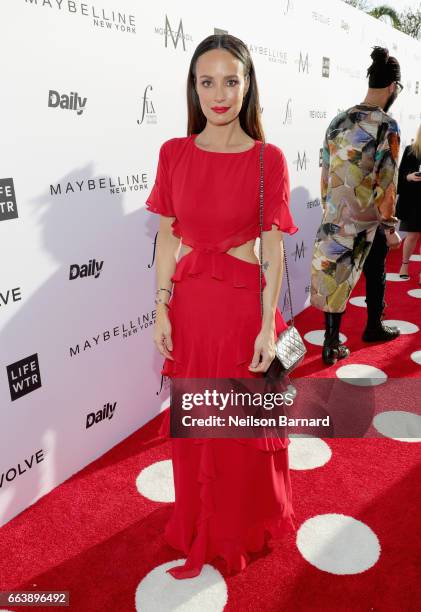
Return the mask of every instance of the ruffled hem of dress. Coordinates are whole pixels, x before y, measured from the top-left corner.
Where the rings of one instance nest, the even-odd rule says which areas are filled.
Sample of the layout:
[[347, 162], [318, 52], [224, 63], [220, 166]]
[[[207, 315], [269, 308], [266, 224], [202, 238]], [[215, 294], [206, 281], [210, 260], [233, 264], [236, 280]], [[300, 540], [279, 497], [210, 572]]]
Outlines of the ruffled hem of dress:
[[165, 570], [176, 579], [192, 578], [199, 575], [205, 563], [210, 563], [221, 557], [225, 561], [227, 576], [242, 570], [250, 563], [250, 553], [256, 553], [262, 550], [268, 540], [272, 538], [280, 538], [289, 533], [297, 531], [291, 500], [287, 500], [281, 516], [263, 519], [254, 522], [245, 535], [234, 538], [219, 537], [214, 534], [209, 538], [209, 521], [215, 512], [215, 506], [212, 494], [212, 483], [217, 477], [211, 448], [208, 444], [202, 451], [198, 475], [198, 482], [201, 486], [200, 491], [201, 510], [196, 525], [196, 530], [192, 542], [183, 542], [180, 530], [175, 530], [171, 536], [171, 518], [165, 529], [165, 537], [167, 544], [188, 556], [183, 564]]

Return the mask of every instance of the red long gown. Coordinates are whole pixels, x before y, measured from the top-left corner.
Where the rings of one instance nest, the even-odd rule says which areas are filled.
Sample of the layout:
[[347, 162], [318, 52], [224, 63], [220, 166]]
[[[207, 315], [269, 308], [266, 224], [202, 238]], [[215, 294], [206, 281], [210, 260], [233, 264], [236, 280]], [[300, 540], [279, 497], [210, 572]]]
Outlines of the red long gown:
[[[195, 135], [169, 139], [161, 145], [155, 183], [146, 202], [148, 211], [175, 218], [172, 224], [172, 233], [194, 249], [178, 260], [172, 280], [174, 284], [168, 312], [172, 327], [173, 360], [165, 359], [161, 372], [164, 376], [186, 378], [250, 378], [263, 376], [247, 370], [253, 356], [255, 339], [261, 328], [259, 284], [259, 266], [226, 253], [229, 249], [259, 236], [259, 158], [261, 142], [257, 140], [251, 149], [237, 153], [209, 152], [195, 145]], [[228, 574], [242, 570], [251, 559], [248, 553], [260, 551], [269, 537], [281, 536], [289, 530], [296, 531], [294, 516], [288, 459], [289, 438], [205, 439], [171, 438], [175, 497], [174, 511], [165, 528], [165, 539], [170, 546], [185, 553], [186, 563], [166, 570], [177, 578], [190, 578], [199, 574], [203, 565], [219, 556], [225, 560]], [[264, 153], [264, 209], [263, 230], [271, 230], [274, 223], [281, 231], [291, 234], [297, 231], [289, 210], [289, 179], [285, 157], [277, 146], [266, 142]], [[278, 308], [275, 317], [276, 335], [287, 327]], [[160, 430], [163, 437], [169, 437], [169, 407]]]

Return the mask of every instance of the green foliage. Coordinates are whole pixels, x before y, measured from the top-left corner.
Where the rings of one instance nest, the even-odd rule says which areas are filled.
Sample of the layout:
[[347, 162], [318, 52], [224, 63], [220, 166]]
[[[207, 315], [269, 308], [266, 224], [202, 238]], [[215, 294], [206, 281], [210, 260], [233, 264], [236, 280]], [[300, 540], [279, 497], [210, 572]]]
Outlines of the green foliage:
[[390, 18], [391, 23], [395, 28], [412, 37], [419, 40], [421, 37], [421, 5], [415, 9], [411, 8], [401, 13], [397, 13], [390, 5], [382, 5], [371, 9], [369, 1], [367, 0], [342, 0], [346, 3], [365, 12], [375, 18], [381, 19], [385, 16]]

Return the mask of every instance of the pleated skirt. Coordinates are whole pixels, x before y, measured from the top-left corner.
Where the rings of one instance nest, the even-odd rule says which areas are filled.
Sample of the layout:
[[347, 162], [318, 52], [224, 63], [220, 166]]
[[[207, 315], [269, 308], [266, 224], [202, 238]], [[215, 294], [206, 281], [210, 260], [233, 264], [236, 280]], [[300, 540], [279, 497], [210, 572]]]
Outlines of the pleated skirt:
[[[175, 501], [172, 514], [165, 528], [165, 540], [171, 546], [186, 556], [185, 564], [166, 570], [176, 578], [189, 578], [199, 575], [204, 563], [220, 558], [224, 560], [227, 575], [242, 571], [250, 561], [250, 554], [262, 550], [269, 538], [278, 538], [296, 530], [288, 458], [289, 438], [210, 438], [204, 439], [174, 438], [170, 436], [170, 406], [165, 412], [160, 431], [162, 438], [171, 438]], [[206, 252], [195, 249], [179, 260], [172, 279], [174, 286], [169, 305], [169, 316], [172, 328], [173, 360], [165, 359], [161, 374], [175, 378], [254, 378], [263, 376], [247, 370], [253, 356], [255, 339], [261, 328], [259, 279], [259, 266], [225, 253]], [[275, 317], [276, 335], [287, 327], [278, 308]]]

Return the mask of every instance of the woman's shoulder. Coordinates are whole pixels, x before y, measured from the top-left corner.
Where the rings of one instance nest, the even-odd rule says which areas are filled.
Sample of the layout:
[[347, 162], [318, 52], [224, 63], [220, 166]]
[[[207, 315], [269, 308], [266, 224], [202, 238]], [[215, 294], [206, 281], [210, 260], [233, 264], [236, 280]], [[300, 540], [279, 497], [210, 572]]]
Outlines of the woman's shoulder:
[[188, 136], [183, 136], [181, 137], [173, 137], [166, 140], [162, 143], [161, 148], [165, 150], [166, 151], [173, 151], [178, 149], [185, 145], [188, 141], [190, 137]]
[[267, 142], [265, 144], [265, 156], [267, 160], [274, 164], [286, 164], [286, 160], [285, 155], [282, 149], [279, 145], [273, 143]]

